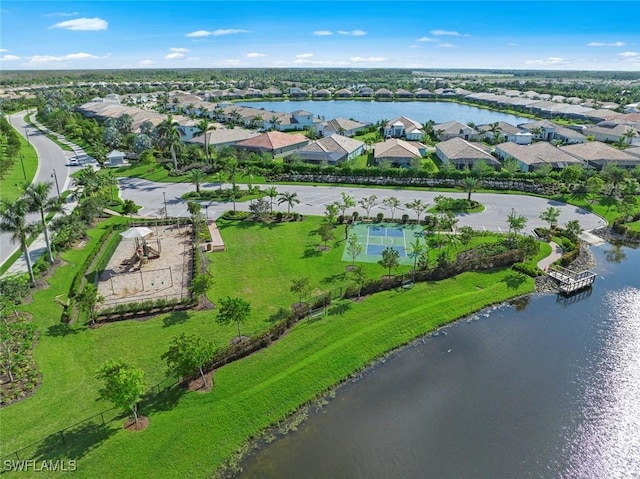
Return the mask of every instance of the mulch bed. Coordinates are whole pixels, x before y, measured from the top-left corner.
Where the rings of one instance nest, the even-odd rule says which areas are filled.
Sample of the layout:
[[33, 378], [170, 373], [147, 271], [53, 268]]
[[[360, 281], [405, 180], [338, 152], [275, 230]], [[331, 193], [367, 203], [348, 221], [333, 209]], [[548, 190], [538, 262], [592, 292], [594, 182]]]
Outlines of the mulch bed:
[[209, 372], [205, 373], [205, 380], [204, 384], [201, 376], [200, 375], [195, 379], [191, 380], [186, 386], [189, 391], [193, 391], [203, 393], [210, 391], [213, 387], [213, 376], [214, 370]]
[[149, 418], [145, 416], [138, 416], [137, 423], [133, 417], [128, 418], [126, 422], [124, 423], [123, 428], [132, 431], [138, 431], [143, 430], [147, 428], [149, 424]]

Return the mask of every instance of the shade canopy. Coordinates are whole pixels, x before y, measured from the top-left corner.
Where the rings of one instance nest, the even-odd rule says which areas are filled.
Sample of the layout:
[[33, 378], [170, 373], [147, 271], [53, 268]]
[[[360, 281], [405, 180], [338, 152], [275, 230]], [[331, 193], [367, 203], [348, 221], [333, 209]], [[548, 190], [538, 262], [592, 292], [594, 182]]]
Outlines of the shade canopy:
[[143, 238], [154, 232], [146, 227], [132, 227], [127, 230], [119, 234], [126, 239], [139, 238]]

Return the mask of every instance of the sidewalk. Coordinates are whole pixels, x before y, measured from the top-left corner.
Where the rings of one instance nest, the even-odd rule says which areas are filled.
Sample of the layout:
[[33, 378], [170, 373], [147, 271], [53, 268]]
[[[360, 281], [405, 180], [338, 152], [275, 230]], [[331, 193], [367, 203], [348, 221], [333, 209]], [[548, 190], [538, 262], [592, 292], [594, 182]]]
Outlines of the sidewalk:
[[561, 247], [557, 244], [554, 241], [548, 242], [552, 248], [552, 251], [550, 255], [544, 258], [537, 263], [538, 268], [547, 273], [549, 266], [562, 257], [563, 251]]

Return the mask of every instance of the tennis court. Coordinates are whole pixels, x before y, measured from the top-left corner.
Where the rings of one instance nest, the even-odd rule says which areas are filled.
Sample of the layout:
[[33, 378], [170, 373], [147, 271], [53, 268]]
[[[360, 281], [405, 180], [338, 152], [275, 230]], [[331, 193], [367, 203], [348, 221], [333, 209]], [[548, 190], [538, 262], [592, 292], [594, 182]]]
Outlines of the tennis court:
[[[350, 227], [349, 236], [355, 233], [359, 242], [363, 247], [363, 252], [356, 257], [356, 262], [364, 262], [371, 263], [378, 262], [382, 257], [382, 251], [388, 247], [397, 250], [399, 254], [400, 264], [413, 265], [413, 260], [407, 255], [410, 251], [411, 245], [415, 240], [416, 236], [422, 237], [422, 228], [416, 225], [380, 224], [376, 225], [372, 224], [358, 223]], [[342, 260], [351, 262], [353, 259], [347, 249], [348, 242], [346, 242]]]

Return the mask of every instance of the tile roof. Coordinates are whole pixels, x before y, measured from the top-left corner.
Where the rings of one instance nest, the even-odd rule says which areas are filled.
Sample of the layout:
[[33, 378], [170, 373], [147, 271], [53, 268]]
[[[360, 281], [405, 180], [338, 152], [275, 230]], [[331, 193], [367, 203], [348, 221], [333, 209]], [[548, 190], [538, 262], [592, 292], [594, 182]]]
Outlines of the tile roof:
[[570, 164], [582, 164], [582, 162], [565, 151], [546, 142], [539, 142], [528, 145], [520, 145], [510, 142], [506, 142], [496, 146], [496, 152], [503, 152], [524, 164], [531, 166], [539, 166], [543, 164], [549, 164], [555, 168], [561, 168]]
[[249, 139], [237, 143], [237, 146], [260, 148], [271, 150], [275, 150], [299, 144], [306, 144], [309, 142], [308, 138], [301, 134], [288, 134], [276, 131], [271, 131]]
[[440, 150], [446, 157], [453, 161], [460, 160], [481, 160], [491, 165], [500, 165], [499, 161], [488, 153], [477, 143], [469, 142], [457, 137], [436, 144], [436, 149]]
[[377, 158], [383, 157], [388, 158], [397, 158], [418, 157], [422, 156], [418, 148], [406, 141], [394, 138], [374, 145], [374, 157]]
[[597, 163], [602, 162], [615, 162], [629, 164], [640, 164], [640, 158], [632, 155], [623, 150], [618, 149], [601, 142], [594, 141], [580, 144], [569, 145], [560, 147], [564, 151], [584, 161], [588, 161]]

